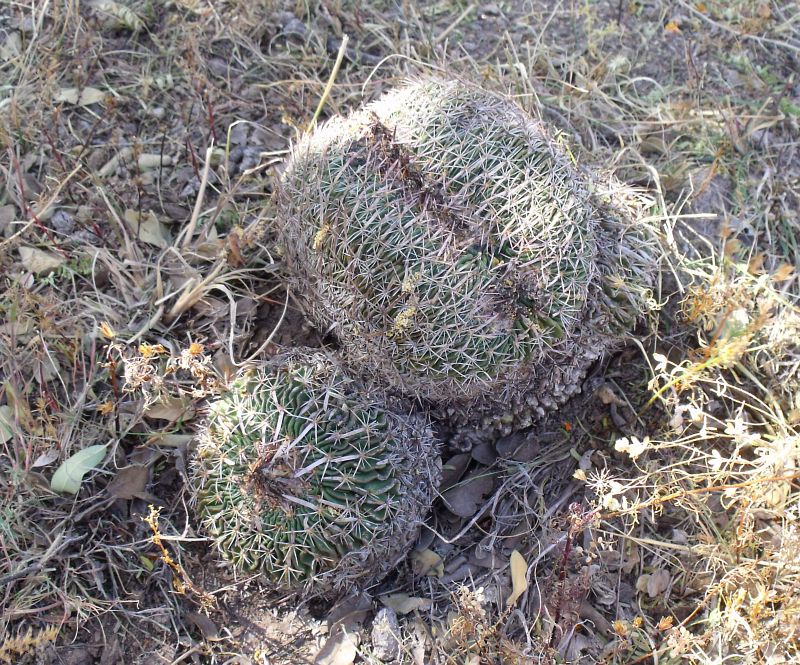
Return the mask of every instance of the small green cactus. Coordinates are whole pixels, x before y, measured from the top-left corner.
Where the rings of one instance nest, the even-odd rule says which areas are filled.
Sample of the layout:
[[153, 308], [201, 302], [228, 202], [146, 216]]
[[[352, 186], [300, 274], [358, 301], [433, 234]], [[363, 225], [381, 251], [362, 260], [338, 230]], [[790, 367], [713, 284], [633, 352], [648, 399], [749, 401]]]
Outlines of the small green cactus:
[[314, 322], [337, 336], [348, 369], [431, 405], [464, 433], [505, 432], [528, 425], [577, 391], [590, 363], [618, 343], [646, 308], [655, 259], [652, 230], [630, 218], [617, 201], [600, 202], [599, 181], [579, 171], [566, 149], [550, 137], [548, 130], [507, 99], [463, 82], [425, 79], [403, 86], [344, 119], [335, 118], [300, 140], [285, 168], [278, 199], [283, 249], [294, 287]]
[[435, 443], [424, 416], [409, 416], [368, 393], [360, 383], [348, 379], [328, 356], [297, 350], [235, 380], [230, 392], [212, 404], [192, 468], [194, 498], [202, 526], [211, 534], [224, 557], [243, 570], [260, 572], [280, 587], [306, 587], [322, 593], [366, 585], [380, 579], [405, 555], [434, 497], [440, 470]]

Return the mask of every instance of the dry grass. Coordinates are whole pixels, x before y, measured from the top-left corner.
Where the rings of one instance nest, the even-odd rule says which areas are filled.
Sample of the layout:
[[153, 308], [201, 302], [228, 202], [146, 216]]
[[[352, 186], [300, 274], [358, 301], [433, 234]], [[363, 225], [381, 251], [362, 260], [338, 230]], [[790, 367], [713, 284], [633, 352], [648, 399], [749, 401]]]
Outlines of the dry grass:
[[[462, 518], [440, 503], [420, 547], [430, 552], [362, 600], [347, 600], [363, 661], [376, 662], [365, 623], [381, 603], [373, 598], [404, 593], [421, 600], [399, 623], [402, 659], [409, 662], [789, 663], [799, 659], [800, 569], [798, 315], [800, 148], [800, 16], [791, 2], [639, 2], [371, 3], [129, 2], [4, 3], [0, 17], [0, 662], [294, 663], [312, 659], [337, 616], [314, 600], [274, 597], [220, 567], [186, 509], [183, 481], [190, 444], [205, 402], [241, 363], [286, 344], [315, 342], [282, 287], [275, 247], [253, 245], [253, 225], [270, 230], [270, 185], [290, 140], [312, 120], [345, 34], [351, 39], [322, 116], [345, 111], [421, 67], [445, 68], [504, 90], [567, 133], [578, 161], [602, 166], [651, 197], [663, 228], [664, 257], [656, 298], [663, 306], [642, 329], [641, 341], [600, 366], [584, 388], [584, 398], [529, 434], [509, 438], [450, 464], [468, 463], [457, 486], [475, 508]], [[107, 455], [74, 496], [50, 490], [53, 471], [77, 451], [107, 443]], [[509, 558], [515, 549], [526, 560], [528, 589], [511, 608]]]

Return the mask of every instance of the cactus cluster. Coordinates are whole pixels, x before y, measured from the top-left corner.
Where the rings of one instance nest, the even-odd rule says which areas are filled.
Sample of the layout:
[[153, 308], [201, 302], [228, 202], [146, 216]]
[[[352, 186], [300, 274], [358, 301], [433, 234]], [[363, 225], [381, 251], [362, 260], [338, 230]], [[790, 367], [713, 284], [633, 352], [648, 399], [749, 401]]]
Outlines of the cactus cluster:
[[636, 223], [619, 202], [599, 195], [600, 181], [576, 168], [569, 152], [539, 123], [506, 98], [462, 82], [424, 79], [406, 85], [344, 118], [335, 118], [297, 142], [282, 178], [278, 201], [282, 244], [294, 286], [313, 322], [336, 336], [349, 371], [430, 406], [464, 436], [511, 432], [558, 406], [578, 390], [589, 364], [620, 341], [645, 309], [655, 261], [651, 230]]
[[654, 235], [608, 181], [578, 169], [570, 154], [548, 130], [507, 99], [462, 82], [427, 79], [409, 83], [345, 118], [333, 119], [299, 141], [287, 162], [277, 195], [281, 242], [294, 288], [314, 324], [337, 337], [339, 358], [298, 350], [238, 378], [228, 393], [213, 404], [193, 466], [196, 504], [202, 523], [224, 555], [240, 568], [261, 572], [280, 586], [312, 586], [322, 593], [377, 581], [405, 554], [436, 493], [439, 463], [427, 415], [448, 423], [452, 442], [465, 442], [526, 426], [576, 393], [590, 363], [622, 340], [646, 308], [655, 264]]
[[407, 551], [433, 499], [439, 473], [436, 446], [424, 416], [404, 414], [344, 375], [332, 358], [298, 349], [238, 378], [228, 393], [211, 405], [206, 427], [193, 462], [194, 499], [201, 524], [214, 539], [222, 555], [242, 570], [261, 572], [278, 587], [313, 586], [317, 593], [343, 589], [359, 581], [370, 583], [388, 572]]

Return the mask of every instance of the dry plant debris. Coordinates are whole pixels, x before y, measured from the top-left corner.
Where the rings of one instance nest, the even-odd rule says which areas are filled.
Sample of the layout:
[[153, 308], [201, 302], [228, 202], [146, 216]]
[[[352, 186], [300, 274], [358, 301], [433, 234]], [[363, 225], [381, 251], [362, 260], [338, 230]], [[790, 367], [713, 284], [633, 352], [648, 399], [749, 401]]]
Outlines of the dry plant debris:
[[[800, 203], [800, 17], [790, 0], [662, 0], [567, 3], [527, 0], [490, 3], [169, 1], [74, 1], [0, 4], [0, 663], [312, 662], [329, 637], [354, 636], [339, 653], [355, 662], [379, 662], [368, 636], [383, 598], [397, 606], [397, 662], [418, 663], [788, 663], [798, 661], [800, 594], [797, 348]], [[185, 480], [189, 450], [205, 406], [243, 363], [288, 345], [325, 343], [297, 314], [274, 251], [271, 187], [291, 141], [310, 123], [343, 43], [341, 66], [321, 116], [345, 113], [417, 73], [469, 74], [563, 130], [579, 162], [585, 155], [655, 199], [669, 265], [658, 276], [655, 298], [664, 305], [635, 343], [592, 370], [578, 399], [535, 428], [444, 459], [450, 488], [468, 486], [476, 476], [492, 479], [466, 517], [439, 501], [417, 546], [438, 556], [416, 576], [411, 565], [343, 610], [353, 621], [308, 598], [263, 593], [256, 580], [220, 570], [186, 505]], [[51, 490], [55, 469], [90, 446], [107, 446], [107, 455], [83, 476], [76, 495]], [[527, 586], [511, 608], [513, 552], [525, 561]], [[158, 532], [174, 568], [152, 538], [149, 504], [159, 509]]]

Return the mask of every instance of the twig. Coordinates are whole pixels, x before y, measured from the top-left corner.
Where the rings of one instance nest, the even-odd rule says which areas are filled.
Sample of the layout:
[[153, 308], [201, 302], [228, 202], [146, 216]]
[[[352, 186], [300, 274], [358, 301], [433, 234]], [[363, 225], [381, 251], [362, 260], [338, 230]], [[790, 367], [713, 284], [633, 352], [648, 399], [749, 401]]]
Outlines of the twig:
[[455, 20], [436, 37], [433, 41], [434, 44], [438, 44], [445, 40], [448, 35], [465, 19], [474, 11], [478, 4], [473, 3], [466, 8]]
[[190, 243], [198, 222], [203, 203], [205, 191], [208, 181], [210, 165], [214, 147], [213, 137], [211, 143], [206, 151], [205, 162], [200, 182], [200, 186], [195, 203], [191, 218], [189, 223], [182, 233], [185, 234], [181, 247], [186, 248]]

